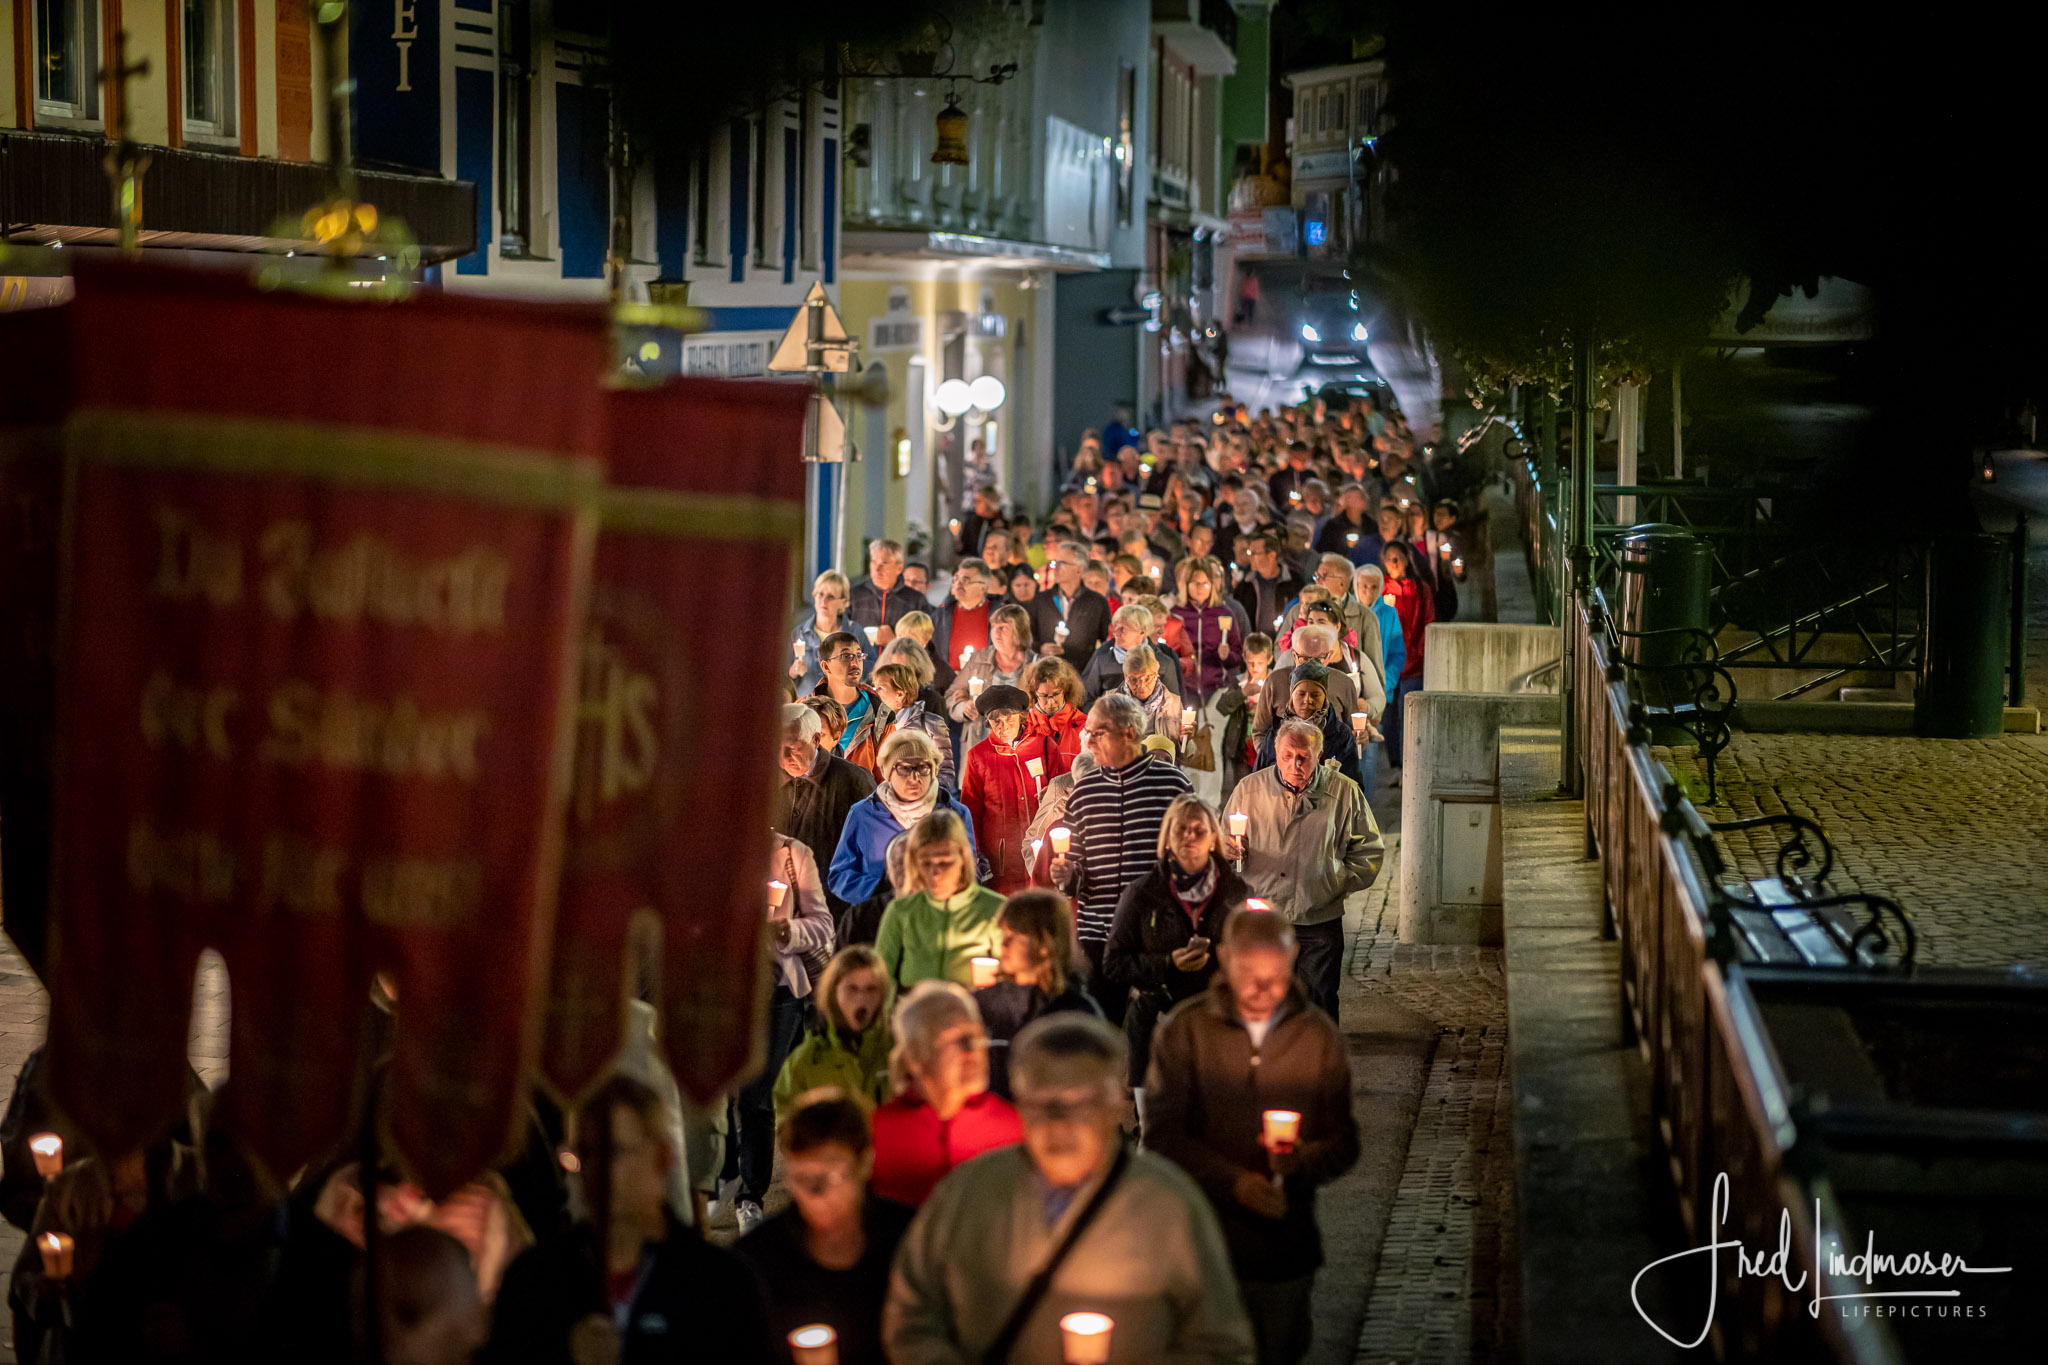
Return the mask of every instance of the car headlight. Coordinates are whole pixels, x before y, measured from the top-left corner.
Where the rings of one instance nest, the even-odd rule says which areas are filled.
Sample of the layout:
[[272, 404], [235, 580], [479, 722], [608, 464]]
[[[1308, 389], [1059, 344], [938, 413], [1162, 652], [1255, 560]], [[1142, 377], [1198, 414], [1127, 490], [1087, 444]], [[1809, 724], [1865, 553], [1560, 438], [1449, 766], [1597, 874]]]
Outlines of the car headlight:
[[1303, 323], [1300, 330], [1303, 340], [1313, 343], [1320, 341], [1319, 333], [1313, 326], [1307, 323]]
[[1368, 336], [1368, 329], [1362, 321], [1354, 324], [1351, 333], [1353, 340], [1360, 342], [1366, 341]]

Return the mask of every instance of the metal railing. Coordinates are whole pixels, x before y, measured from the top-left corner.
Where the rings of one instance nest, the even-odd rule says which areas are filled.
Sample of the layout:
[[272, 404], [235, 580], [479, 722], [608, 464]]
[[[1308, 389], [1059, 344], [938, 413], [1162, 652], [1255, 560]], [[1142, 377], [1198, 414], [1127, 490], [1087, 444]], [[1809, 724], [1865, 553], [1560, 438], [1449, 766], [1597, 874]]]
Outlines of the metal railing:
[[[1835, 860], [1819, 826], [1795, 816], [1710, 826], [1653, 754], [1642, 703], [1609, 635], [1604, 604], [1595, 596], [1573, 604], [1565, 625], [1580, 684], [1566, 704], [1575, 708], [1589, 855], [1600, 857], [1603, 897], [1619, 943], [1622, 1022], [1649, 1069], [1655, 1129], [1685, 1226], [1695, 1244], [1738, 1235], [1751, 1247], [1776, 1246], [1780, 1216], [1790, 1218], [1793, 1263], [1814, 1265], [1813, 1189], [1802, 1178], [1802, 1111], [1777, 1064], [1745, 975], [1783, 949], [1809, 965], [1834, 960], [1842, 971], [1911, 973], [1916, 946], [1906, 912], [1883, 897], [1830, 894], [1824, 885]], [[1871, 1365], [1899, 1358], [1889, 1332], [1874, 1320], [1807, 1314], [1805, 1301], [1771, 1276], [1741, 1276], [1728, 1267], [1719, 1286], [1713, 1333], [1722, 1359], [1828, 1359]], [[1715, 835], [1778, 825], [1791, 834], [1778, 852], [1775, 893], [1767, 903], [1757, 883], [1739, 884]], [[1715, 1188], [1722, 1174], [1729, 1180], [1726, 1221], [1716, 1221]], [[1833, 915], [1854, 907], [1863, 915], [1845, 934]], [[1805, 949], [1794, 938], [1803, 933], [1823, 936]]]

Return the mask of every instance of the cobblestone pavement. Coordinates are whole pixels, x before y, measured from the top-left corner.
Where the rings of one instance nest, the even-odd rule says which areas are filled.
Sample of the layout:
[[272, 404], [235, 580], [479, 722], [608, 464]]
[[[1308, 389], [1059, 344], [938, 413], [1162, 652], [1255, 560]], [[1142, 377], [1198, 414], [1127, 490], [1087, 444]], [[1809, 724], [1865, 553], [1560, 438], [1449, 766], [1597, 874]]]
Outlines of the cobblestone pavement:
[[[1719, 763], [1720, 804], [1703, 813], [1718, 821], [1786, 811], [1814, 819], [1826, 830], [1838, 857], [1830, 887], [1884, 894], [1904, 905], [1915, 919], [1920, 964], [1949, 967], [2001, 967], [2021, 962], [2048, 969], [2048, 780], [2048, 737], [2009, 735], [1983, 740], [1928, 740], [1909, 737], [1738, 733]], [[1772, 874], [1779, 836], [1767, 829], [1719, 836], [1740, 870], [1752, 877]], [[1671, 771], [1705, 778], [1691, 749], [1657, 750]]]
[[1438, 1035], [1371, 1282], [1354, 1358], [1361, 1365], [1510, 1360], [1518, 1357], [1520, 1312], [1515, 1254], [1511, 1081], [1506, 1066], [1506, 999], [1501, 950], [1493, 948], [1405, 945], [1398, 942], [1398, 855], [1394, 850], [1376, 886], [1354, 907], [1348, 973], [1366, 1001], [1394, 1003], [1435, 1023]]

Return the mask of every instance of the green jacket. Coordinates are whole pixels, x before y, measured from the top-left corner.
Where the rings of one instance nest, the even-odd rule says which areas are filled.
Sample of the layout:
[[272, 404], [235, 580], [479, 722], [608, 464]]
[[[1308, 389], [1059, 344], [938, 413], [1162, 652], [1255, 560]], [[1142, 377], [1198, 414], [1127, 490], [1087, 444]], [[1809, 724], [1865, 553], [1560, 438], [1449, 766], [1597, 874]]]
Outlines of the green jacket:
[[892, 901], [883, 913], [874, 947], [883, 960], [899, 995], [921, 980], [943, 978], [972, 989], [972, 957], [998, 955], [1000, 935], [996, 920], [1005, 898], [994, 890], [977, 885], [940, 904], [921, 891]]
[[815, 1028], [805, 1034], [787, 1057], [773, 1088], [773, 1102], [779, 1119], [796, 1097], [815, 1087], [836, 1086], [874, 1106], [886, 1097], [889, 1055], [893, 1044], [886, 1019], [878, 1019], [850, 1049], [831, 1024], [821, 1020]]

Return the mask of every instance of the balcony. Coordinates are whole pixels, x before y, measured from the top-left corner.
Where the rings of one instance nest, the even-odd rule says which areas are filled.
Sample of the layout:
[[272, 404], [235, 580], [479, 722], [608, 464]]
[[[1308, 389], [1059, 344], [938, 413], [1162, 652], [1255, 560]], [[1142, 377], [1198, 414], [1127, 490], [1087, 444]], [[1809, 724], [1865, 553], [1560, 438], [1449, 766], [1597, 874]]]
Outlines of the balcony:
[[1234, 75], [1236, 71], [1237, 12], [1229, 0], [1152, 0], [1152, 31], [1166, 41], [1178, 57], [1192, 64], [1198, 77]]

